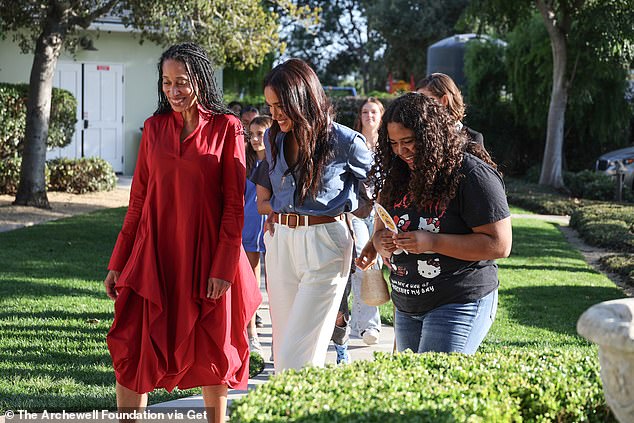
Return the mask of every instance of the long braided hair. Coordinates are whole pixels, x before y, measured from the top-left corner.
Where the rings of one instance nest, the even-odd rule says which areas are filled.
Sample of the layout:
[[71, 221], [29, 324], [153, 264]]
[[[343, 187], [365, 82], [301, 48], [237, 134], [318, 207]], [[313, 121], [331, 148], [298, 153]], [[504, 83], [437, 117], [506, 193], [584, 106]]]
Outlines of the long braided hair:
[[[316, 197], [321, 185], [321, 181], [325, 166], [334, 157], [334, 143], [331, 137], [330, 128], [334, 115], [334, 110], [324, 91], [316, 74], [307, 63], [299, 59], [290, 59], [271, 70], [264, 80], [264, 87], [270, 87], [280, 100], [282, 110], [293, 123], [291, 131], [299, 147], [297, 162], [288, 172], [299, 170], [298, 186], [299, 190], [298, 200], [301, 205], [308, 196]], [[275, 120], [269, 131], [271, 151], [275, 166], [277, 162], [278, 149], [275, 141], [280, 129], [279, 125]]]
[[186, 42], [188, 43], [177, 44], [170, 47], [162, 54], [158, 63], [158, 70], [159, 74], [158, 83], [158, 106], [155, 115], [171, 112], [172, 108], [167, 98], [162, 89], [163, 68], [163, 64], [167, 59], [175, 60], [184, 64], [190, 81], [194, 90], [199, 104], [207, 111], [213, 114], [235, 114], [227, 108], [223, 102], [221, 94], [217, 87], [214, 76], [214, 70], [210, 60], [205, 50], [197, 44]]

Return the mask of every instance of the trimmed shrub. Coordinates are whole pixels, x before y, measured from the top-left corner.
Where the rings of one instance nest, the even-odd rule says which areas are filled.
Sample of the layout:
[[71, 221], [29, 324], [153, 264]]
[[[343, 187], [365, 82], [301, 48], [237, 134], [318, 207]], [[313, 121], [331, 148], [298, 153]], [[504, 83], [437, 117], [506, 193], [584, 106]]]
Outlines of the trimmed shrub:
[[[29, 84], [14, 84], [0, 83], [0, 123], [0, 161], [22, 154], [26, 123], [26, 104], [28, 96]], [[73, 95], [68, 91], [61, 89], [53, 88], [48, 140], [47, 141], [47, 148], [63, 147], [69, 144], [75, 130], [77, 102]]]
[[570, 226], [576, 229], [584, 240], [590, 244], [609, 248], [613, 250], [628, 252], [634, 252], [634, 205], [616, 204], [605, 203], [592, 205], [579, 208], [572, 213], [570, 221]]
[[[15, 155], [12, 157], [7, 158], [0, 162], [0, 194], [7, 195], [16, 195], [20, 178], [21, 160], [21, 156]], [[48, 166], [45, 166], [45, 180], [48, 188], [50, 181], [50, 172]]]
[[20, 173], [21, 159], [18, 155], [6, 158], [0, 161], [0, 194], [13, 195], [17, 193], [19, 183]]
[[564, 180], [565, 184], [573, 196], [583, 198], [595, 200], [610, 201], [614, 200], [615, 182], [614, 178], [604, 174], [595, 172], [591, 170], [584, 170], [576, 173], [570, 172], [564, 172]]
[[528, 421], [555, 422], [598, 422], [615, 421], [604, 400], [596, 353], [589, 356], [586, 351], [551, 351], [542, 352], [526, 351], [501, 351], [493, 353], [480, 353], [470, 356], [458, 354], [428, 353], [424, 354], [402, 353], [397, 354], [375, 353], [375, 361], [355, 361], [348, 365], [285, 371], [231, 404], [231, 421], [236, 423], [259, 422], [404, 422], [487, 422]]
[[505, 183], [508, 202], [513, 205], [541, 214], [562, 215], [570, 215], [577, 208], [584, 205], [597, 203], [596, 201], [576, 198], [565, 195], [552, 188], [534, 183], [525, 182], [519, 179], [505, 177]]
[[634, 254], [616, 254], [600, 257], [599, 261], [602, 267], [608, 271], [619, 274], [624, 277], [625, 282], [630, 286], [634, 287]]
[[56, 159], [48, 162], [50, 173], [49, 189], [53, 191], [62, 191], [72, 193], [81, 194], [89, 192], [106, 191], [114, 189], [116, 185], [116, 175], [111, 165], [106, 161], [100, 158], [93, 157], [74, 160], [68, 159]]
[[250, 353], [249, 370], [249, 378], [253, 378], [259, 374], [264, 370], [265, 364], [264, 360], [260, 354], [252, 352]]

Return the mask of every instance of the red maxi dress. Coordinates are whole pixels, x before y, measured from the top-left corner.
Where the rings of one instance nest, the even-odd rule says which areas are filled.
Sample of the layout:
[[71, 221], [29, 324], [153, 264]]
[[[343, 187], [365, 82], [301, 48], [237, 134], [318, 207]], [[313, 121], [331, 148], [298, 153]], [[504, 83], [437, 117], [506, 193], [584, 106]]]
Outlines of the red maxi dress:
[[[107, 338], [117, 382], [141, 394], [162, 386], [170, 392], [176, 386], [182, 389], [200, 386], [227, 384], [230, 388], [246, 389], [248, 380], [249, 355], [246, 325], [262, 300], [241, 242], [241, 233], [243, 224], [245, 175], [244, 134], [239, 120], [233, 116], [210, 114], [199, 107], [199, 124], [193, 133], [180, 143], [183, 120], [180, 113], [172, 112], [151, 117], [145, 123], [131, 190], [129, 207], [108, 267], [121, 273], [115, 286], [117, 293], [114, 321]], [[218, 300], [206, 299], [207, 283], [210, 276], [232, 282], [230, 289]]]

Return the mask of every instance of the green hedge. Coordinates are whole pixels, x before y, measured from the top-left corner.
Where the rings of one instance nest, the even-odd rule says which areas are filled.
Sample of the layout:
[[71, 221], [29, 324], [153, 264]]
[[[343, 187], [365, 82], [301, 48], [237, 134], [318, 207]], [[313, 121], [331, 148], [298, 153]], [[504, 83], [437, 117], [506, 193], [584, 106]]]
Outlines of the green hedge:
[[[564, 172], [564, 181], [566, 186], [570, 191], [572, 196], [592, 200], [613, 201], [615, 197], [615, 179], [610, 176], [590, 170], [585, 170], [578, 172]], [[623, 186], [623, 198], [625, 201], [634, 202], [634, 195], [629, 187]]]
[[578, 207], [589, 204], [595, 204], [597, 201], [577, 198], [565, 195], [552, 188], [534, 183], [524, 181], [520, 179], [505, 177], [505, 183], [508, 202], [513, 205], [541, 214], [560, 215], [570, 215]]
[[[48, 191], [59, 191], [80, 194], [89, 192], [106, 191], [114, 189], [117, 181], [116, 174], [108, 162], [100, 158], [84, 158], [80, 159], [56, 159], [48, 161], [45, 168], [45, 177]], [[0, 162], [0, 194], [15, 195], [19, 184], [21, 159], [18, 155]]]
[[46, 163], [50, 171], [50, 180], [48, 188], [53, 191], [63, 191], [71, 193], [81, 194], [89, 192], [106, 191], [114, 189], [116, 185], [116, 175], [111, 165], [104, 159], [92, 157], [94, 158], [68, 159], [55, 159]]
[[599, 261], [602, 267], [607, 270], [618, 274], [624, 278], [625, 283], [634, 288], [634, 254], [622, 253], [624, 254], [616, 254], [604, 256], [599, 259]]
[[[0, 160], [4, 160], [21, 154], [25, 135], [26, 119], [26, 105], [29, 88], [28, 84], [16, 84], [0, 83], [0, 123]], [[48, 140], [46, 145], [50, 148], [63, 147], [69, 144], [75, 131], [77, 102], [73, 95], [68, 91], [61, 89], [53, 88]]]
[[264, 360], [259, 353], [252, 352], [250, 353], [249, 370], [249, 378], [253, 378], [259, 374], [264, 370], [265, 364]]
[[16, 155], [16, 156], [5, 158], [0, 161], [0, 194], [4, 194], [13, 195], [17, 193], [20, 172], [21, 158]]
[[504, 351], [472, 355], [432, 353], [422, 354], [403, 353], [394, 355], [376, 352], [374, 361], [357, 361], [345, 366], [291, 370], [274, 377], [231, 405], [231, 421], [237, 423], [262, 422], [408, 422], [514, 422], [527, 421], [550, 422], [598, 422], [615, 421], [604, 400], [597, 356], [574, 350], [537, 352], [517, 351]]
[[604, 203], [578, 208], [572, 213], [570, 221], [570, 226], [576, 229], [582, 238], [590, 244], [609, 248], [613, 250], [625, 252], [634, 253], [634, 205]]

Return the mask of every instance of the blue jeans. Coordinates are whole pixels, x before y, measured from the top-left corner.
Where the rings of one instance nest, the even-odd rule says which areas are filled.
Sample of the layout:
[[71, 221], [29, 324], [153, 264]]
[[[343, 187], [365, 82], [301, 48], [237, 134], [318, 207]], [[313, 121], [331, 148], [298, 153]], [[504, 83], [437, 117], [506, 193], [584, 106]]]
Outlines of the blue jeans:
[[496, 289], [484, 297], [474, 302], [465, 304], [446, 304], [421, 315], [409, 315], [395, 310], [395, 333], [398, 352], [408, 349], [420, 353], [432, 351], [437, 352], [459, 352], [469, 354], [474, 354], [491, 327], [496, 315], [498, 298], [498, 290]]

